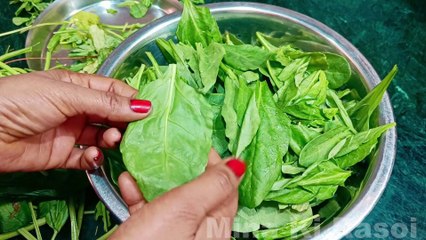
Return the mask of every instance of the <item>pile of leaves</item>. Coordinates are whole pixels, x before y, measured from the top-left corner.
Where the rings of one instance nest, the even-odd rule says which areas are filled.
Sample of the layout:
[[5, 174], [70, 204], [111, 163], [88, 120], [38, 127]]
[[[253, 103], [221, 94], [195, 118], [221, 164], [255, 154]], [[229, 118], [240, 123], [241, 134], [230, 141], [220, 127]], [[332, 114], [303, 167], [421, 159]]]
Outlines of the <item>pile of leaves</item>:
[[338, 191], [346, 191], [349, 199], [356, 193], [358, 186], [345, 185], [349, 177], [356, 174], [357, 164], [363, 161], [374, 151], [381, 135], [388, 129], [394, 127], [395, 123], [372, 128], [373, 116], [386, 90], [397, 71], [396, 67], [370, 92], [362, 99], [356, 91], [347, 84], [354, 75], [346, 59], [336, 53], [303, 51], [290, 45], [286, 38], [277, 38], [258, 32], [254, 43], [244, 43], [231, 33], [222, 34], [215, 20], [207, 8], [195, 6], [190, 0], [185, 0], [183, 13], [176, 32], [178, 42], [158, 38], [157, 45], [170, 65], [162, 66], [147, 52], [153, 66], [142, 65], [136, 75], [126, 78], [127, 83], [140, 90], [138, 97], [151, 100], [154, 107], [150, 117], [130, 124], [125, 134], [120, 147], [126, 167], [137, 181], [147, 200], [151, 200], [171, 189], [192, 180], [203, 172], [206, 166], [210, 147], [215, 148], [222, 157], [236, 156], [246, 160], [247, 169], [239, 189], [239, 209], [234, 224], [234, 232], [247, 233], [259, 239], [272, 239], [293, 238], [314, 230], [319, 226], [312, 226], [314, 218], [324, 222], [343, 208], [344, 204], [337, 199]]

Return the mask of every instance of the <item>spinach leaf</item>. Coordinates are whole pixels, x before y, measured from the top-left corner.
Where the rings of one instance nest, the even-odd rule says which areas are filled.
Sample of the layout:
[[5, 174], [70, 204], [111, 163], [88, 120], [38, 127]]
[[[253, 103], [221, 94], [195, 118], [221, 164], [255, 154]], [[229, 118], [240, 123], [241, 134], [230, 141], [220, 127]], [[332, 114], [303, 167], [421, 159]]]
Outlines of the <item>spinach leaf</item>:
[[351, 69], [349, 64], [347, 60], [342, 56], [332, 53], [324, 53], [326, 57], [327, 61], [327, 68], [325, 71], [329, 85], [331, 89], [336, 89], [342, 86], [348, 82], [351, 76]]
[[0, 232], [2, 233], [14, 231], [29, 224], [32, 220], [31, 213], [29, 205], [27, 201], [14, 202], [8, 201], [0, 201]]
[[273, 191], [269, 193], [265, 199], [265, 200], [270, 201], [275, 201], [284, 204], [303, 204], [303, 203], [312, 201], [315, 197], [316, 193], [314, 192], [309, 191], [301, 187], [297, 187], [295, 188], [290, 188], [292, 189], [284, 188], [282, 189], [277, 191]]
[[103, 225], [103, 229], [106, 233], [111, 225], [110, 213], [109, 212], [106, 208], [106, 206], [100, 201], [96, 204], [95, 211], [95, 219], [97, 220], [100, 218], [102, 221]]
[[130, 12], [130, 15], [135, 18], [141, 18], [145, 16], [152, 4], [152, 0], [127, 0], [123, 2], [119, 4], [118, 3], [118, 7], [128, 7]]
[[316, 137], [317, 137], [321, 134], [319, 132], [302, 124], [292, 124], [290, 125], [291, 131], [290, 147], [296, 154], [300, 155], [301, 150], [303, 149], [306, 144]]
[[46, 219], [47, 224], [53, 229], [54, 233], [52, 239], [55, 239], [56, 236], [65, 224], [69, 217], [68, 208], [67, 204], [65, 200], [51, 200], [49, 201], [45, 201], [40, 203], [39, 206], [40, 215], [41, 217], [45, 217]]
[[325, 161], [318, 164], [314, 169], [307, 169], [301, 176], [301, 178], [296, 177], [285, 186], [289, 188], [300, 186], [303, 187], [311, 186], [326, 185], [343, 185], [345, 181], [351, 174], [351, 172], [343, 170], [336, 165], [330, 161]]
[[384, 125], [362, 132], [358, 133], [348, 139], [347, 143], [343, 147], [336, 155], [334, 160], [339, 167], [345, 169], [352, 166], [361, 161], [369, 155], [376, 145], [380, 136], [386, 131], [396, 125], [395, 123], [392, 123]]
[[[140, 91], [138, 96], [151, 100], [153, 105], [152, 111], [149, 118], [129, 124], [120, 147], [125, 165], [143, 191], [145, 198], [149, 201], [161, 194], [194, 178], [204, 171], [211, 146], [213, 115], [211, 107], [202, 95], [183, 81], [176, 78], [176, 65], [170, 65], [167, 71], [162, 78], [147, 84]], [[196, 142], [198, 147], [193, 147]]]
[[182, 43], [191, 45], [196, 48], [196, 43], [201, 43], [203, 47], [207, 47], [210, 43], [215, 42], [221, 43], [222, 37], [218, 27], [217, 23], [211, 14], [209, 9], [205, 7], [196, 6], [189, 0], [183, 0], [184, 8], [181, 19], [179, 22], [176, 33], [176, 35]]
[[314, 215], [307, 218], [302, 219], [293, 221], [282, 226], [278, 228], [268, 229], [264, 230], [260, 230], [253, 232], [254, 236], [258, 239], [279, 239], [289, 237], [310, 226], [315, 218], [316, 218], [320, 215]]
[[241, 45], [223, 45], [224, 49], [225, 49], [226, 53], [224, 57], [224, 62], [230, 66], [236, 69], [244, 71], [251, 70], [256, 70], [268, 60], [270, 53], [262, 48], [256, 46], [245, 44]]
[[356, 130], [361, 131], [369, 130], [370, 118], [374, 111], [379, 105], [387, 88], [396, 74], [398, 70], [397, 66], [394, 66], [393, 68], [383, 80], [371, 91], [360, 101], [353, 107], [348, 112], [354, 124]]
[[226, 125], [225, 133], [229, 140], [229, 149], [231, 153], [237, 156], [240, 156], [242, 152], [250, 143], [254, 137], [259, 127], [260, 122], [260, 118], [254, 92], [243, 80], [239, 79], [227, 67], [223, 67], [233, 74], [225, 79], [225, 94], [224, 103], [222, 109], [222, 115]]
[[201, 79], [203, 86], [201, 90], [202, 94], [208, 92], [213, 86], [216, 82], [217, 77], [221, 61], [225, 54], [224, 48], [219, 44], [215, 43], [211, 43], [210, 45], [203, 49], [200, 45], [197, 45], [197, 52], [199, 59], [199, 70]]
[[327, 102], [329, 106], [334, 108], [338, 108], [338, 116], [341, 122], [343, 122], [351, 131], [355, 133], [356, 131], [353, 125], [352, 121], [349, 116], [341, 100], [337, 94], [332, 90], [328, 90], [327, 93]]
[[259, 205], [264, 199], [279, 176], [282, 159], [287, 152], [291, 134], [289, 126], [290, 122], [286, 115], [278, 110], [266, 82], [261, 82], [256, 85], [255, 95], [261, 121], [257, 133], [253, 140], [242, 155], [242, 159], [246, 159], [247, 169], [245, 175], [240, 185], [240, 203], [244, 206], [253, 208]]
[[305, 167], [307, 167], [319, 161], [331, 159], [338, 152], [331, 154], [334, 147], [340, 142], [350, 136], [350, 132], [348, 128], [344, 127], [338, 127], [340, 128], [333, 129], [320, 135], [309, 142], [305, 146], [300, 153], [299, 164]]
[[290, 208], [284, 209], [279, 209], [278, 204], [270, 202], [264, 202], [258, 207], [254, 209], [249, 208], [245, 207], [240, 207], [234, 220], [233, 231], [242, 232], [242, 233], [251, 232], [258, 230], [262, 227], [271, 228], [276, 228], [292, 222], [294, 221], [301, 220], [308, 218], [312, 216], [312, 209], [308, 206], [305, 210], [301, 211], [295, 211]]
[[225, 43], [228, 45], [241, 45], [245, 43], [241, 40], [235, 35], [227, 31], [225, 31], [224, 35]]

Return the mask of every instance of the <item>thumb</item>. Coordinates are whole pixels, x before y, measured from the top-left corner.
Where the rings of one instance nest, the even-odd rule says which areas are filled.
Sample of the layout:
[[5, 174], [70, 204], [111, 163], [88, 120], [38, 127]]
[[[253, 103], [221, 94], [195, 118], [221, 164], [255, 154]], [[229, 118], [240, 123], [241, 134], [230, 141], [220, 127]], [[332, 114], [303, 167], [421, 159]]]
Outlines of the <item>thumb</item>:
[[196, 179], [189, 183], [172, 190], [159, 198], [157, 203], [161, 205], [163, 201], [168, 203], [171, 198], [174, 202], [172, 207], [177, 210], [175, 211], [178, 215], [180, 211], [185, 216], [190, 211], [195, 219], [200, 220], [204, 218], [210, 212], [222, 204], [226, 200], [238, 193], [238, 186], [246, 167], [244, 162], [238, 159], [230, 159], [230, 160], [222, 162], [210, 168], [204, 173]]

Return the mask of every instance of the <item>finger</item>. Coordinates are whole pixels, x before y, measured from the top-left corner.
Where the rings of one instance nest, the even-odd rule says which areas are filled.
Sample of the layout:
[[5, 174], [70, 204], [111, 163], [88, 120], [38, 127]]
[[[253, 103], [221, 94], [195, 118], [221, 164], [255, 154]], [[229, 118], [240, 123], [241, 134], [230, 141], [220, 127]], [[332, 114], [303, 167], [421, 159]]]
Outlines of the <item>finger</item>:
[[92, 146], [85, 149], [83, 148], [73, 148], [68, 158], [64, 163], [63, 168], [71, 169], [90, 170], [96, 169], [103, 164], [104, 158], [104, 157], [101, 150], [96, 147]]
[[102, 77], [95, 75], [74, 73], [69, 71], [59, 70], [53, 70], [46, 73], [49, 77], [63, 82], [62, 87], [57, 88], [55, 94], [52, 94], [50, 101], [55, 103], [55, 106], [68, 117], [83, 114], [90, 116], [99, 116], [103, 121], [115, 122], [128, 122], [142, 119], [148, 115], [151, 109], [151, 102], [146, 100], [134, 99], [136, 95], [137, 91], [124, 83], [118, 80]]
[[137, 92], [137, 90], [131, 87], [123, 82], [119, 80], [114, 79], [92, 74], [85, 74], [79, 73], [63, 70], [52, 70], [46, 72], [54, 79], [60, 80], [65, 82], [69, 82], [83, 87], [101, 91], [106, 92], [111, 92], [121, 96], [128, 97], [134, 97]]
[[221, 162], [222, 160], [221, 158], [214, 148], [211, 148], [211, 149], [208, 156], [208, 162], [206, 167], [207, 169]]
[[184, 216], [190, 212], [194, 220], [201, 220], [210, 212], [232, 195], [236, 193], [240, 179], [245, 170], [245, 163], [237, 159], [232, 159], [228, 161], [218, 164], [215, 166], [210, 168], [198, 178], [187, 184], [172, 190], [158, 199], [157, 204], [162, 204], [163, 201], [167, 203], [171, 198], [174, 202], [172, 212], [178, 215], [181, 214]]
[[137, 184], [131, 175], [127, 172], [123, 172], [119, 177], [118, 182], [122, 197], [125, 203], [128, 205], [130, 213], [131, 214], [135, 213], [138, 209], [142, 208], [146, 201], [143, 196]]
[[118, 129], [114, 128], [108, 128], [108, 129], [101, 127], [89, 125], [84, 128], [82, 132], [78, 138], [76, 142], [76, 144], [83, 145], [88, 145], [88, 146], [92, 145], [97, 146], [103, 148], [111, 148], [117, 146], [121, 139], [121, 133]]
[[74, 85], [66, 85], [68, 86], [60, 89], [64, 92], [60, 95], [63, 99], [62, 105], [59, 105], [61, 112], [65, 113], [69, 117], [82, 114], [89, 116], [96, 116], [103, 120], [101, 122], [129, 122], [145, 118], [151, 110], [151, 102], [147, 100], [135, 99], [118, 95], [112, 92], [107, 92], [81, 87]]

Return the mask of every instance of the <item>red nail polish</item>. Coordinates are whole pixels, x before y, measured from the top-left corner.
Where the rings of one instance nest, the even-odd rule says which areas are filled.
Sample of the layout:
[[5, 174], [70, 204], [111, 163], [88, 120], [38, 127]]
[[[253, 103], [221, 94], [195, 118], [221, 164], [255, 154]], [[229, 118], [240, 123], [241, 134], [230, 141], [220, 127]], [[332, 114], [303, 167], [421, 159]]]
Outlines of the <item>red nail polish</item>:
[[97, 149], [97, 155], [93, 158], [95, 166], [99, 166], [102, 163], [103, 159], [103, 154], [101, 150]]
[[226, 164], [234, 173], [237, 177], [241, 177], [245, 172], [246, 168], [246, 166], [244, 162], [238, 159], [230, 159]]
[[151, 107], [151, 102], [147, 100], [131, 99], [130, 102], [130, 106], [131, 110], [137, 113], [147, 113], [150, 111]]

